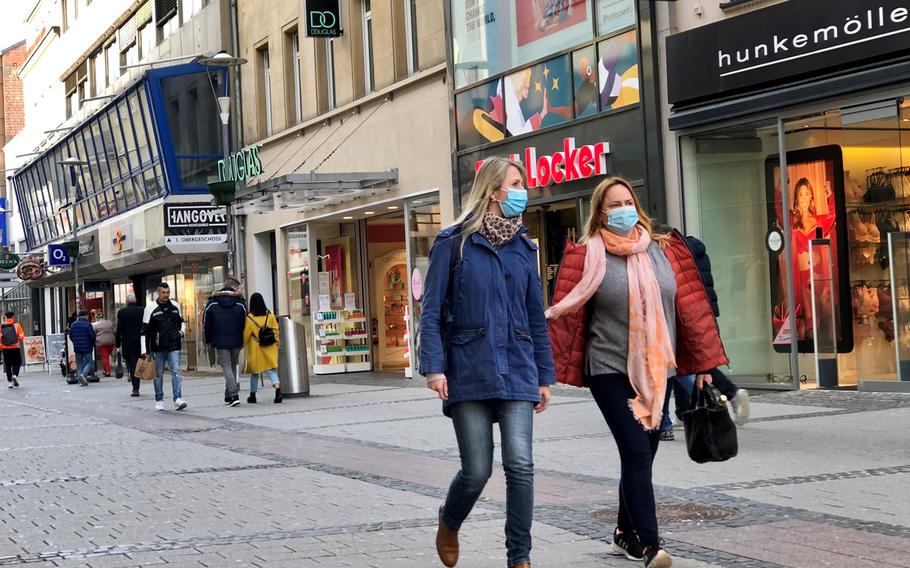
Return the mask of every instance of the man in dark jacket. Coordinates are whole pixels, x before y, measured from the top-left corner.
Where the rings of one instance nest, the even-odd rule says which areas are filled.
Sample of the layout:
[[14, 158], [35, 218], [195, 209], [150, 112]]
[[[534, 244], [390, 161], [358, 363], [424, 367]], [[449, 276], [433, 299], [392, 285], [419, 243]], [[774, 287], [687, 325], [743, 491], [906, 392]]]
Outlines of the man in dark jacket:
[[240, 404], [239, 393], [238, 370], [239, 356], [243, 343], [243, 336], [247, 312], [245, 303], [239, 292], [239, 283], [227, 281], [221, 291], [213, 295], [213, 299], [208, 304], [203, 316], [204, 324], [205, 342], [215, 348], [219, 360], [222, 366], [226, 384], [224, 401], [226, 405], [234, 407]]
[[131, 396], [138, 397], [139, 393], [140, 380], [134, 374], [142, 348], [141, 343], [143, 319], [143, 308], [137, 305], [136, 295], [129, 293], [126, 299], [127, 305], [118, 311], [116, 321], [115, 344], [125, 361], [132, 385], [132, 391]]
[[70, 327], [69, 334], [73, 347], [76, 358], [76, 372], [78, 380], [81, 386], [88, 386], [87, 376], [92, 372], [94, 364], [93, 357], [96, 341], [95, 331], [88, 319], [88, 314], [86, 310], [79, 310], [76, 319]]
[[182, 376], [180, 368], [180, 354], [182, 346], [182, 340], [185, 335], [185, 325], [180, 305], [170, 298], [170, 288], [165, 281], [157, 286], [157, 299], [146, 307], [143, 314], [142, 335], [145, 341], [145, 353], [153, 355], [156, 365], [156, 375], [154, 382], [156, 404], [155, 408], [160, 411], [164, 410], [164, 398], [163, 379], [165, 362], [172, 372], [172, 393], [175, 410], [184, 410], [188, 405], [182, 398]]

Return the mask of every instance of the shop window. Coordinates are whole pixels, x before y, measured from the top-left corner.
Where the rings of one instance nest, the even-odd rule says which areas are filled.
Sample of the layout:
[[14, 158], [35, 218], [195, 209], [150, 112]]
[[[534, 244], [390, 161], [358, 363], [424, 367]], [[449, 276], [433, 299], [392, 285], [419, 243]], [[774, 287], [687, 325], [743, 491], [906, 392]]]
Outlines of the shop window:
[[640, 99], [639, 68], [637, 57], [637, 41], [635, 30], [598, 43], [599, 60], [598, 68], [600, 95], [600, 105], [602, 111], [614, 110], [626, 106], [639, 103]]
[[573, 109], [572, 76], [569, 56], [565, 55], [503, 77], [502, 94], [506, 116], [506, 131], [508, 136], [515, 136], [532, 132], [551, 126], [557, 125], [572, 119], [574, 115]]
[[[779, 383], [792, 381], [787, 354], [778, 352], [773, 345], [772, 322], [785, 317], [776, 307], [770, 284], [773, 258], [766, 247], [765, 238], [770, 227], [769, 208], [773, 203], [767, 190], [766, 160], [779, 151], [776, 122], [745, 125], [681, 138], [681, 156], [685, 207], [686, 233], [697, 237], [704, 242], [712, 264], [712, 271], [719, 300], [720, 315], [717, 321], [730, 362], [730, 372], [737, 383]], [[784, 263], [785, 274], [791, 268]]]
[[599, 0], [595, 2], [597, 13], [597, 31], [598, 35], [608, 35], [636, 24], [636, 15], [635, 0]]
[[[452, 51], [454, 62], [454, 76], [456, 89], [545, 57], [568, 47], [592, 40], [594, 28], [592, 2], [588, 0], [568, 0], [564, 2], [525, 2], [517, 3], [501, 0], [485, 2], [481, 8], [475, 0], [451, 0]], [[502, 14], [507, 18], [514, 12], [514, 27], [503, 25]]]
[[458, 149], [465, 149], [484, 144], [503, 140], [505, 116], [502, 100], [501, 81], [497, 80], [459, 93], [455, 95], [456, 119], [458, 143]]

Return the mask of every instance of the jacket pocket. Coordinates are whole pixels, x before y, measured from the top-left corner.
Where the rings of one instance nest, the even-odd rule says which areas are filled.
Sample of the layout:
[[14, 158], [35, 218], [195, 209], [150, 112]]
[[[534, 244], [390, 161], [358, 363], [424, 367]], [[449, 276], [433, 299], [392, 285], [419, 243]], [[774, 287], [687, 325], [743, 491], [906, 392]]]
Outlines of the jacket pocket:
[[450, 339], [449, 354], [451, 363], [447, 371], [461, 383], [478, 381], [488, 369], [495, 369], [491, 351], [485, 341], [487, 331], [483, 328], [467, 329], [453, 330]]
[[485, 336], [486, 332], [485, 328], [479, 328], [475, 329], [453, 330], [450, 337], [450, 342], [455, 345], [465, 345], [481, 337]]
[[521, 341], [533, 342], [532, 337], [528, 331], [522, 330], [516, 330], [515, 333], [516, 338]]

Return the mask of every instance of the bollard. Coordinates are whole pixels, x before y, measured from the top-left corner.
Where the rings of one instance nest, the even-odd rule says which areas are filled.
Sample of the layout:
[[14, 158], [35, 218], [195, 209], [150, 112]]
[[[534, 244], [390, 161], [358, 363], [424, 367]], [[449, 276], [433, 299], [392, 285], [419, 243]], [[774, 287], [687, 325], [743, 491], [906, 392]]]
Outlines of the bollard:
[[278, 318], [279, 328], [279, 367], [278, 371], [281, 390], [285, 397], [309, 396], [310, 386], [306, 347], [306, 335], [304, 326], [287, 316], [282, 316]]

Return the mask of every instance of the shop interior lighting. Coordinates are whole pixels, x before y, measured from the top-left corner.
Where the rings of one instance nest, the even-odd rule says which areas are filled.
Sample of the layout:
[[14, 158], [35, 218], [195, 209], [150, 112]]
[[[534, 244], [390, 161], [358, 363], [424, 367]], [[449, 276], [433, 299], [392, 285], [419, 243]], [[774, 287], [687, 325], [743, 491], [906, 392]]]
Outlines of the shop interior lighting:
[[398, 208], [398, 206], [388, 206], [387, 209], [392, 210], [397, 210]]
[[352, 220], [353, 218], [353, 216], [344, 216], [343, 219], [346, 220]]
[[365, 211], [365, 215], [372, 215], [376, 213], [373, 211]]

